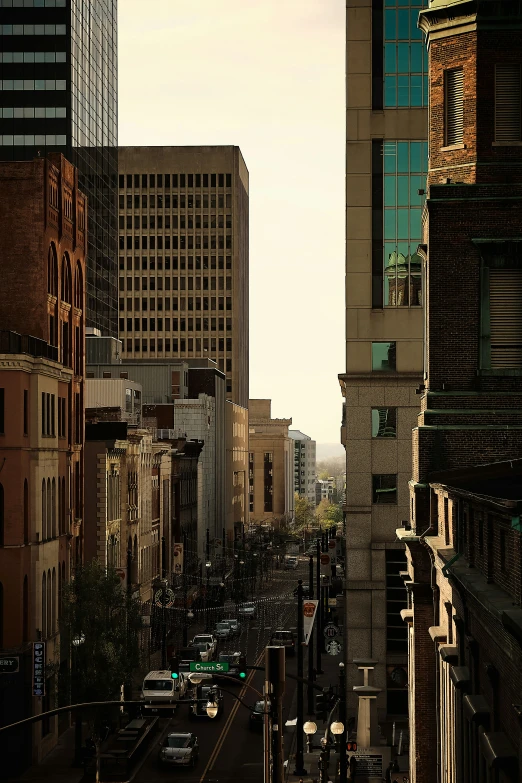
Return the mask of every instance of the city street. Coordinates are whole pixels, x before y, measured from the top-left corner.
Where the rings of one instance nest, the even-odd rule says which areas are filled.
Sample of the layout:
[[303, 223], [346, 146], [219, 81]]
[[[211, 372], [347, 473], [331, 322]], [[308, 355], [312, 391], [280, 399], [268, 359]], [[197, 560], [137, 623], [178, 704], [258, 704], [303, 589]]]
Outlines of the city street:
[[[222, 718], [189, 720], [189, 705], [182, 705], [175, 716], [161, 721], [160, 734], [133, 779], [137, 783], [154, 783], [158, 781], [171, 780], [174, 776], [177, 781], [198, 781], [202, 783], [221, 783], [234, 780], [262, 782], [263, 778], [263, 743], [261, 730], [252, 730], [249, 725], [249, 710], [231, 695], [225, 693], [225, 708]], [[264, 648], [269, 643], [271, 632], [279, 629], [296, 630], [297, 621], [296, 612], [297, 602], [293, 595], [298, 579], [307, 581], [308, 567], [307, 562], [301, 561], [297, 570], [277, 571], [267, 588], [255, 596], [257, 608], [255, 619], [248, 624], [243, 624], [240, 637], [222, 644], [221, 648], [239, 650], [246, 653], [248, 665], [264, 666]], [[157, 762], [158, 746], [165, 734], [172, 731], [190, 731], [197, 735], [200, 747], [199, 761], [194, 769], [159, 770]], [[264, 676], [263, 671], [250, 671], [246, 683], [242, 685], [220, 683], [220, 687], [236, 694], [249, 706], [253, 706], [262, 691]], [[295, 680], [287, 680], [284, 704], [284, 721], [296, 716], [289, 713], [296, 686]], [[287, 656], [287, 671], [296, 674], [296, 657]]]

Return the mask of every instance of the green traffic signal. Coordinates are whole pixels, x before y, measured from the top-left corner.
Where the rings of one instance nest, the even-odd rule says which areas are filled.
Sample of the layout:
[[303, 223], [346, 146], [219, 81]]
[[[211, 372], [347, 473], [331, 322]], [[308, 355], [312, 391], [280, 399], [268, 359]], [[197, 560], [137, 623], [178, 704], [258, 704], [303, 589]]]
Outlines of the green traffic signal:
[[240, 672], [239, 675], [239, 677], [243, 679], [246, 678], [246, 672]]
[[176, 672], [171, 672], [171, 678], [173, 679], [177, 679], [179, 678], [179, 674]]

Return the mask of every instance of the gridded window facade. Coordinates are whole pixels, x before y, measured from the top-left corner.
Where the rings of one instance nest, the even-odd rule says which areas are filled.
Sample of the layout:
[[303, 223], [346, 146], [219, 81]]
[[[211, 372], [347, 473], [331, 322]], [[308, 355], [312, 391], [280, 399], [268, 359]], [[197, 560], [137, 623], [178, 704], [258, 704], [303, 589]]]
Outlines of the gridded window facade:
[[385, 0], [384, 21], [384, 108], [405, 107], [427, 107], [428, 101], [427, 52], [422, 33], [417, 27], [418, 13], [425, 3], [421, 0]]
[[421, 238], [421, 217], [427, 168], [427, 143], [418, 141], [404, 142], [384, 142], [384, 185], [383, 202], [384, 270], [384, 306], [422, 306], [422, 262], [416, 251]]

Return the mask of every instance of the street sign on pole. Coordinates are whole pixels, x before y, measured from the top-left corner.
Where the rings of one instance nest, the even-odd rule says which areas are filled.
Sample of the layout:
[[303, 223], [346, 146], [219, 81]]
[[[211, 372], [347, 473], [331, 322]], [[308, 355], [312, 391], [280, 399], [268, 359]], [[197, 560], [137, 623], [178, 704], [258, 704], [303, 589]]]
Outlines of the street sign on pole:
[[326, 650], [328, 654], [334, 656], [339, 655], [342, 650], [342, 643], [336, 640], [337, 639], [333, 639], [326, 644]]
[[229, 671], [229, 662], [224, 662], [209, 661], [207, 662], [190, 662], [190, 672], [215, 673], [225, 673]]
[[303, 620], [304, 644], [307, 646], [313, 629], [318, 604], [318, 600], [305, 599], [303, 602]]
[[331, 639], [335, 638], [339, 635], [340, 631], [339, 627], [331, 623], [329, 623], [324, 627], [323, 632], [325, 637]]
[[155, 603], [157, 607], [162, 608], [169, 608], [173, 606], [175, 598], [175, 594], [172, 589], [168, 588], [164, 591], [162, 587], [161, 589], [156, 590], [154, 597]]
[[173, 574], [183, 574], [184, 547], [183, 543], [174, 543], [173, 548]]

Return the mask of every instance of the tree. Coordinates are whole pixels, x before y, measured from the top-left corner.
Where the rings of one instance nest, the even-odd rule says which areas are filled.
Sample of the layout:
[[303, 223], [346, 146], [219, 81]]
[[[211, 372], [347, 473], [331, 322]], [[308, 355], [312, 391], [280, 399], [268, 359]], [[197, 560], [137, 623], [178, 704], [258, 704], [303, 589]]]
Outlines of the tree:
[[312, 524], [315, 522], [315, 506], [307, 498], [302, 497], [295, 493], [294, 509], [295, 523], [295, 527], [299, 530]]
[[133, 674], [140, 665], [140, 642], [139, 637], [142, 626], [140, 603], [124, 590], [114, 568], [105, 569], [97, 560], [76, 569], [73, 580], [64, 586], [62, 596], [61, 639], [71, 646], [71, 679], [68, 685], [71, 703], [111, 700], [119, 697], [121, 685], [130, 682]]
[[341, 506], [335, 503], [331, 503], [326, 499], [322, 499], [316, 510], [316, 516], [321, 527], [330, 527], [334, 525], [342, 524], [343, 520], [343, 512]]

